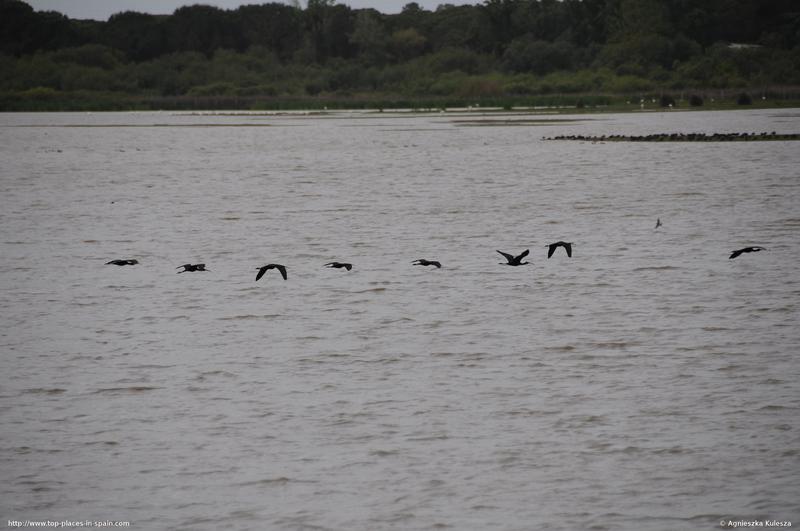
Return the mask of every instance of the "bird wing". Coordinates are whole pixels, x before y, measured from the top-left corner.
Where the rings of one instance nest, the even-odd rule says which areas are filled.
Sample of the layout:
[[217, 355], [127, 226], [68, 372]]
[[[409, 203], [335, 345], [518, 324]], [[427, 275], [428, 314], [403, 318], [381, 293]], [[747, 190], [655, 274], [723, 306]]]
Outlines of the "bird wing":
[[733, 251], [731, 255], [730, 254], [729, 259], [733, 259], [737, 257], [742, 254], [743, 251], [741, 250], [735, 250], [737, 251]]
[[554, 253], [556, 248], [557, 248], [557, 244], [550, 244], [548, 247], [548, 254], [547, 258], [549, 259]]
[[441, 268], [441, 266], [440, 262], [436, 261], [431, 261], [430, 264], [433, 265], [438, 268]]
[[344, 264], [345, 269], [348, 271], [350, 271], [352, 268], [352, 264]]
[[567, 253], [568, 257], [572, 258], [572, 250], [571, 243], [566, 243], [563, 245]]
[[280, 272], [284, 280], [287, 280], [287, 272], [285, 267], [281, 265], [275, 265], [275, 269], [276, 267]]
[[521, 253], [518, 257], [515, 258], [518, 260], [520, 260], [525, 257], [529, 254], [529, 249], [526, 249], [525, 251]]
[[333, 266], [337, 263], [336, 262], [332, 262], [330, 263], [324, 264], [324, 267], [335, 267]]
[[264, 266], [258, 269], [258, 273], [255, 280], [257, 281], [264, 275], [268, 268], [267, 266]]
[[510, 264], [514, 259], [514, 257], [510, 254], [497, 250], [497, 252], [504, 256]]

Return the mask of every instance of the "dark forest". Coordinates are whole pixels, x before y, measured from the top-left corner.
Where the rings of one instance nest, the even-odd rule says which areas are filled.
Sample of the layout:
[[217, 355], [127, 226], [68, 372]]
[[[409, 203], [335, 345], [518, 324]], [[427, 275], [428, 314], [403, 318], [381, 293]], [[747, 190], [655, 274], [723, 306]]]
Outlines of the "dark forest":
[[38, 12], [19, 0], [0, 0], [0, 110], [164, 108], [274, 108], [406, 105], [414, 107], [469, 105], [594, 105], [651, 98], [677, 105], [709, 105], [713, 98], [740, 103], [797, 98], [800, 81], [800, 4], [795, 0], [493, 0], [474, 6], [441, 5], [431, 12], [409, 2], [399, 14], [383, 14], [373, 9], [354, 9], [330, 0], [309, 0], [307, 6], [268, 3], [224, 10], [204, 5], [186, 6], [165, 17], [126, 11], [104, 21], [74, 20], [54, 12]]

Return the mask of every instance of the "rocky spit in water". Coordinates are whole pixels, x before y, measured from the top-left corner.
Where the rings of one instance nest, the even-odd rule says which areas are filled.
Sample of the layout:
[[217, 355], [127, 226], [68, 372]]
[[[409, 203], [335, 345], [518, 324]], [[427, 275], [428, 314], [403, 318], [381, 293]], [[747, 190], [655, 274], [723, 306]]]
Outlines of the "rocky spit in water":
[[598, 136], [576, 135], [561, 135], [553, 137], [543, 137], [543, 140], [571, 140], [599, 142], [709, 142], [748, 141], [795, 141], [800, 140], [800, 133], [780, 134], [774, 132], [746, 133], [715, 133], [711, 134], [699, 133], [661, 133], [646, 135], [606, 135]]

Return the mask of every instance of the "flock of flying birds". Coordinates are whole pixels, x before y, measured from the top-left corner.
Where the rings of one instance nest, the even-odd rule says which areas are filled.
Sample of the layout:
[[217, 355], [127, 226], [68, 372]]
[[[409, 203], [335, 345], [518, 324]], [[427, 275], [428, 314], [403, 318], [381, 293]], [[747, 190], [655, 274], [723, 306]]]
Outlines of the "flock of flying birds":
[[[514, 266], [528, 265], [528, 261], [522, 261], [529, 253], [529, 248], [515, 256], [505, 252], [497, 250], [508, 262], [502, 265]], [[286, 265], [271, 263], [257, 268], [258, 272], [254, 281], [260, 280], [268, 270], [276, 269], [280, 273], [284, 280], [288, 279]], [[558, 247], [563, 247], [568, 257], [572, 258], [572, 242], [559, 241], [547, 245], [548, 249], [547, 259], [551, 258]], [[187, 263], [177, 267], [176, 269], [182, 269], [178, 274], [186, 272], [209, 271], [204, 263], [192, 264]], [[728, 259], [733, 259], [744, 253], [758, 252], [767, 249], [759, 246], [751, 246], [732, 251]], [[423, 259], [416, 259], [411, 265], [432, 266], [436, 268], [443, 267], [439, 261]], [[137, 259], [114, 259], [105, 264], [122, 266], [139, 264]], [[349, 270], [354, 266], [350, 263], [337, 262], [324, 263], [324, 267]], [[656, 224], [656, 230], [663, 225], [659, 217]]]

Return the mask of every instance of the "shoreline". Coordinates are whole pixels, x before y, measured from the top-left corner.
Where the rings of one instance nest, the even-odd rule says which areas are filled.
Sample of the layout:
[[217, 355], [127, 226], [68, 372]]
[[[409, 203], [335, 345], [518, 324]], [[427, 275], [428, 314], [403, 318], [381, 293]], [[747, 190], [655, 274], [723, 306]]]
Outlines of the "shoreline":
[[160, 97], [121, 95], [110, 93], [45, 91], [35, 92], [26, 91], [15, 93], [0, 93], [0, 112], [87, 112], [182, 111], [243, 113], [266, 112], [305, 112], [350, 111], [436, 113], [445, 112], [523, 112], [533, 114], [568, 114], [695, 111], [714, 111], [756, 109], [787, 109], [800, 107], [800, 97], [755, 99], [743, 104], [734, 97], [693, 103], [690, 98], [670, 97], [665, 105], [663, 97], [616, 94], [571, 94], [500, 97], [466, 98], [373, 96], [369, 95], [345, 97], [328, 96], [318, 97], [192, 97], [186, 96]]

